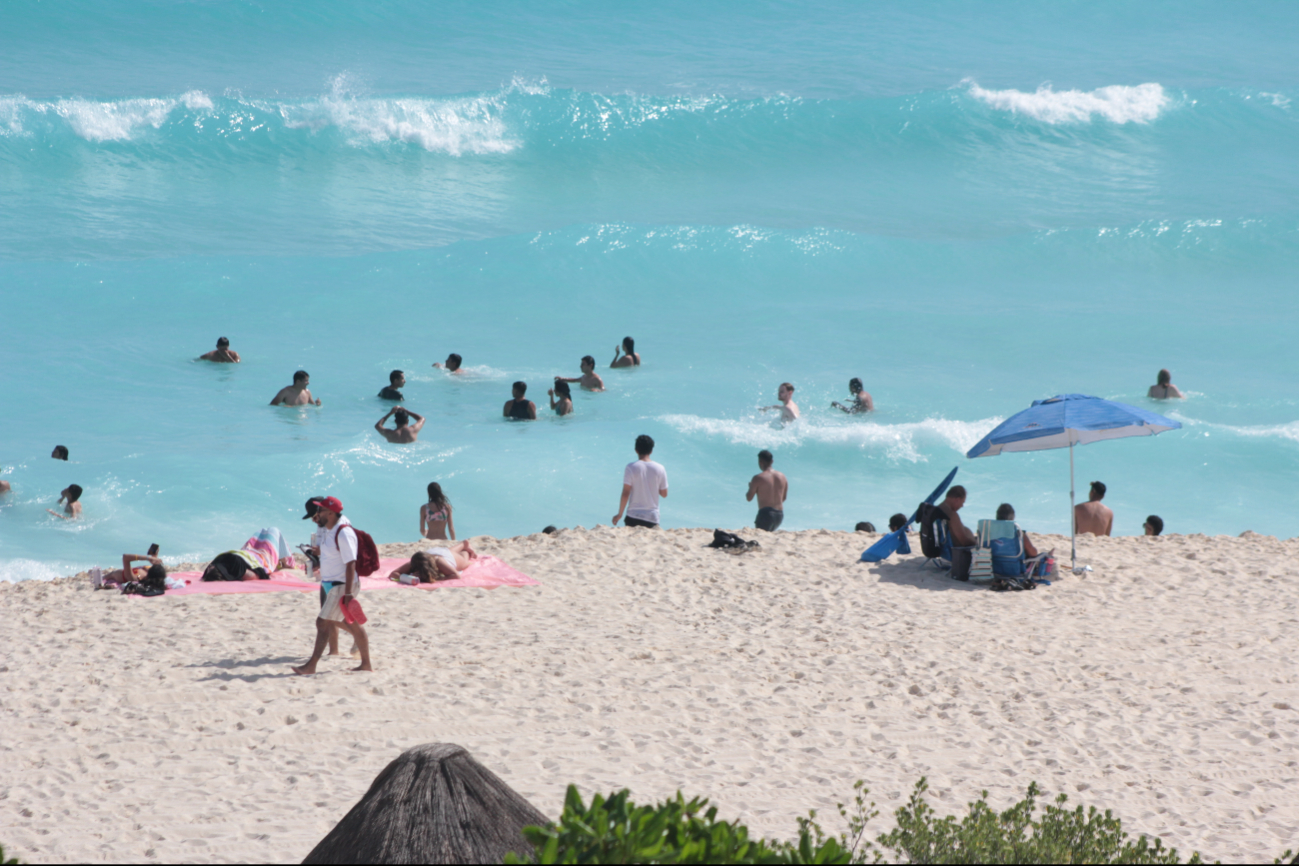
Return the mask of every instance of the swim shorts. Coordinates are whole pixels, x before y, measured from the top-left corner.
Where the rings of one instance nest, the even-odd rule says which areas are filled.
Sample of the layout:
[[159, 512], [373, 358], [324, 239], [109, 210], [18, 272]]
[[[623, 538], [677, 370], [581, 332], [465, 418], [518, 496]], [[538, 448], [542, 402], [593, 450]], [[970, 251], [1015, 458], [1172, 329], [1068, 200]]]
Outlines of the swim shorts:
[[768, 507], [764, 507], [759, 510], [755, 520], [755, 527], [767, 531], [776, 531], [783, 521], [783, 510]]

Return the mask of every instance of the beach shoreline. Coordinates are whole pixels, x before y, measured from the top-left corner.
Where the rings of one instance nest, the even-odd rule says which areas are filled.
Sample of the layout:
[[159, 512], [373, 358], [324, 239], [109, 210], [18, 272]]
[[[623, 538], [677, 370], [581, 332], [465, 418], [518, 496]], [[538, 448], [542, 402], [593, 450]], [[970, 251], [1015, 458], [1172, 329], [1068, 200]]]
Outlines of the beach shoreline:
[[[475, 538], [475, 546], [540, 581], [539, 587], [363, 592], [377, 672], [349, 674], [350, 659], [324, 661], [319, 676], [299, 679], [287, 671], [310, 651], [317, 596], [303, 592], [146, 598], [91, 591], [87, 577], [0, 584], [4, 739], [0, 747], [0, 844], [24, 861], [299, 861], [363, 794], [377, 773], [406, 747], [435, 741], [460, 743], [547, 815], [557, 816], [568, 782], [588, 793], [627, 787], [643, 802], [683, 792], [711, 798], [723, 818], [745, 820], [756, 834], [787, 838], [809, 808], [829, 817], [861, 778], [884, 815], [873, 826], [880, 833], [921, 775], [927, 777], [939, 812], [955, 813], [985, 788], [998, 809], [1020, 798], [1031, 780], [1078, 803], [1114, 810], [1128, 832], [1159, 836], [1168, 845], [1228, 861], [1272, 859], [1292, 843], [1299, 806], [1287, 793], [1299, 779], [1299, 736], [1291, 731], [1299, 697], [1292, 632], [1299, 615], [1299, 541], [1260, 537], [1079, 538], [1079, 560], [1095, 570], [1030, 592], [998, 593], [948, 580], [916, 554], [867, 565], [857, 559], [878, 535], [820, 530], [740, 534], [763, 545], [745, 554], [707, 549], [712, 530], [616, 530], [604, 526], [505, 539]], [[1033, 536], [1067, 570], [1069, 537]], [[426, 543], [380, 546], [384, 556], [408, 555]]]

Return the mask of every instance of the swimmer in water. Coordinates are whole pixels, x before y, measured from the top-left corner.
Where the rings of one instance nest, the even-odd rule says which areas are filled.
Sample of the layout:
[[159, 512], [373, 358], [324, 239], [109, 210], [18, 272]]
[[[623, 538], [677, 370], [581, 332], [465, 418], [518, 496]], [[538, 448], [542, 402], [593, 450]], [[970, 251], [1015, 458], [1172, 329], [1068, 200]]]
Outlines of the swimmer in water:
[[448, 373], [457, 374], [461, 374], [465, 371], [461, 370], [462, 356], [455, 353], [450, 353], [445, 362], [437, 362], [432, 365], [434, 368], [445, 369]]
[[270, 406], [281, 405], [289, 406], [312, 405], [321, 406], [321, 401], [313, 398], [309, 388], [309, 374], [305, 371], [299, 370], [294, 375], [292, 385], [281, 389], [271, 401]]
[[793, 385], [787, 382], [780, 385], [778, 391], [778, 399], [782, 402], [772, 406], [761, 407], [762, 411], [780, 410], [782, 423], [787, 424], [798, 419], [800, 415], [799, 409], [793, 398], [795, 389]]
[[847, 413], [852, 414], [872, 411], [875, 409], [871, 395], [863, 389], [863, 385], [860, 379], [855, 377], [850, 380], [849, 385], [850, 392], [853, 396], [853, 403], [845, 405], [835, 401], [830, 405], [834, 408], [838, 408]]
[[[635, 350], [635, 346], [633, 338], [629, 336], [624, 338], [620, 347], [615, 346], [615, 356], [610, 365], [611, 368], [623, 368], [636, 366], [640, 366], [641, 362], [640, 356]], [[624, 353], [620, 356], [620, 350]]]

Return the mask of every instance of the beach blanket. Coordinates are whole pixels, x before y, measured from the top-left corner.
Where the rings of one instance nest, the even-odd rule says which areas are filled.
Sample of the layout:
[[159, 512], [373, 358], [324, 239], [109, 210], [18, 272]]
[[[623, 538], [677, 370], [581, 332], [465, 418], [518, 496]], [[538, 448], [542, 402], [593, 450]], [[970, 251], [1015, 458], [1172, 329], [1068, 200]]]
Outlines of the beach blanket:
[[[455, 580], [446, 580], [435, 583], [406, 586], [387, 578], [391, 572], [410, 560], [402, 558], [386, 558], [380, 560], [380, 568], [373, 577], [360, 577], [362, 592], [391, 589], [492, 588], [503, 586], [536, 586], [540, 583], [493, 556], [483, 556], [478, 559]], [[187, 581], [184, 589], [167, 589], [166, 595], [257, 593], [291, 591], [314, 591], [319, 589], [319, 583], [308, 581], [303, 572], [291, 570], [273, 572], [268, 580], [223, 581], [201, 582], [202, 572], [171, 573], [168, 577]]]
[[434, 583], [407, 586], [388, 579], [388, 575], [397, 568], [407, 563], [409, 559], [385, 558], [380, 560], [380, 568], [373, 576], [361, 578], [362, 591], [391, 588], [431, 590], [445, 588], [495, 588], [501, 586], [533, 586], [540, 585], [538, 581], [520, 572], [493, 556], [480, 556], [456, 579], [438, 581]]

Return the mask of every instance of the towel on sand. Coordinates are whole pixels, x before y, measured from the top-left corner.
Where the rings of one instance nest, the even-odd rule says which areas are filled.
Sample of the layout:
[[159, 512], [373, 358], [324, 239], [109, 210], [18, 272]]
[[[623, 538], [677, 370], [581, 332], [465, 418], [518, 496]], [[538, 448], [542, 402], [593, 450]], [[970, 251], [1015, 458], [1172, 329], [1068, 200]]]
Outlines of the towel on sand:
[[[456, 579], [407, 587], [387, 577], [394, 570], [410, 560], [399, 558], [385, 558], [380, 560], [380, 568], [372, 576], [360, 578], [362, 592], [398, 588], [432, 589], [447, 588], [494, 588], [500, 586], [536, 586], [540, 583], [492, 556], [483, 556], [477, 560]], [[202, 572], [173, 573], [170, 577], [186, 580], [188, 584], [182, 589], [168, 589], [166, 595], [255, 593], [289, 591], [313, 591], [319, 588], [319, 583], [306, 580], [304, 572], [284, 570], [271, 573], [269, 580], [261, 580], [201, 582]]]

